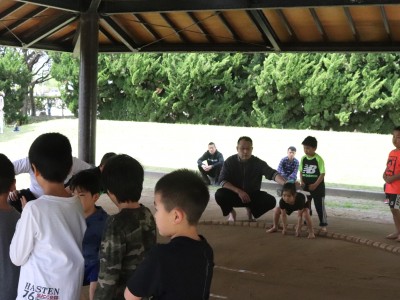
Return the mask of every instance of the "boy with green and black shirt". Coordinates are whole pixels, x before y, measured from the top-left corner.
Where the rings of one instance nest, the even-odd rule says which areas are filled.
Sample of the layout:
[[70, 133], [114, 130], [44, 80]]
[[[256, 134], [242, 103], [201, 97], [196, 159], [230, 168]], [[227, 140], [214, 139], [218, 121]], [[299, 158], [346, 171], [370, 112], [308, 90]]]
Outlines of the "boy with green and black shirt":
[[309, 191], [310, 195], [308, 198], [308, 207], [311, 208], [311, 202], [314, 198], [314, 203], [319, 219], [319, 225], [322, 231], [326, 231], [327, 224], [327, 217], [325, 207], [325, 185], [324, 181], [325, 173], [324, 159], [316, 153], [317, 145], [317, 141], [315, 137], [307, 136], [302, 143], [305, 154], [302, 158], [300, 164], [300, 177], [301, 185], [305, 191]]

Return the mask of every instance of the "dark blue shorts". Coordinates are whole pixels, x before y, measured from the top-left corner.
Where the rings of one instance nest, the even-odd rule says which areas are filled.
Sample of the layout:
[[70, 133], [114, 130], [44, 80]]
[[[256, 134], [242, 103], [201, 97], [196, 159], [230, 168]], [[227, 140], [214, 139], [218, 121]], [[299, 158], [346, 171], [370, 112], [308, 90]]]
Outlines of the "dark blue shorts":
[[98, 280], [98, 276], [100, 267], [100, 262], [96, 262], [96, 263], [89, 264], [85, 264], [84, 277], [83, 281], [83, 285], [89, 285], [90, 283]]

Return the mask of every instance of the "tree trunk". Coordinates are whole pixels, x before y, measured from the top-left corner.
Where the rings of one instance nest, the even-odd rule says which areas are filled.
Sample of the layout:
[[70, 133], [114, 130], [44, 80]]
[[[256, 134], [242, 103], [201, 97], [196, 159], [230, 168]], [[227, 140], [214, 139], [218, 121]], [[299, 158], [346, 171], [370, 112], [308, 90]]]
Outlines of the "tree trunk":
[[29, 100], [31, 108], [31, 116], [36, 116], [36, 108], [34, 98], [33, 92], [34, 90], [34, 85], [30, 85], [29, 88]]

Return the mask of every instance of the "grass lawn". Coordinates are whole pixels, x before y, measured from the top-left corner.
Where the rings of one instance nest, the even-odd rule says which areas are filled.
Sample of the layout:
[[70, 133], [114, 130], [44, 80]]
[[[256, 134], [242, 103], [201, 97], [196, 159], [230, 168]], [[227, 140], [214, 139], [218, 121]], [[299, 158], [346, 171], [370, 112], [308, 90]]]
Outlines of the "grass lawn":
[[[386, 135], [345, 132], [303, 130], [288, 130], [202, 125], [189, 125], [133, 122], [98, 120], [97, 125], [96, 152], [96, 163], [98, 164], [103, 154], [110, 151], [129, 154], [137, 159], [144, 165], [146, 170], [162, 170], [167, 171], [178, 168], [184, 168], [195, 169], [197, 160], [206, 149], [208, 142], [213, 141], [225, 158], [236, 153], [236, 143], [238, 138], [243, 135], [251, 136], [254, 146], [253, 154], [265, 160], [271, 167], [276, 168], [281, 158], [285, 156], [287, 148], [292, 145], [296, 147], [298, 160], [304, 154], [301, 143], [307, 135], [315, 136], [319, 142], [317, 152], [325, 159], [326, 169], [326, 181], [328, 186], [375, 190], [381, 191], [383, 183], [382, 176], [385, 166], [388, 153], [393, 148], [390, 132]], [[31, 143], [39, 135], [46, 132], [59, 132], [67, 136], [71, 142], [75, 156], [78, 152], [78, 119], [55, 119], [21, 126], [19, 132], [13, 132], [11, 127], [5, 128], [5, 133], [0, 136], [0, 151], [13, 160], [26, 156]]]

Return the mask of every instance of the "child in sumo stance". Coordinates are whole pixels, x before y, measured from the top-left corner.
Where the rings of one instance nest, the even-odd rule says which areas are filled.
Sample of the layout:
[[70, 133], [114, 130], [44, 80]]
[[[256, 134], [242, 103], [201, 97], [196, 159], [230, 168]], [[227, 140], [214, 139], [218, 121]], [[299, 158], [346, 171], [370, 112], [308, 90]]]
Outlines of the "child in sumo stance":
[[14, 264], [21, 267], [17, 299], [51, 299], [56, 300], [71, 299], [79, 299], [82, 284], [84, 269], [84, 259], [82, 255], [82, 243], [86, 225], [81, 204], [78, 197], [72, 196], [64, 189], [64, 182], [72, 166], [72, 150], [69, 140], [64, 136], [58, 133], [46, 133], [36, 138], [29, 150], [29, 158], [35, 177], [45, 193], [36, 200], [28, 202], [24, 207], [10, 246], [10, 258]]
[[209, 192], [207, 187], [200, 176], [189, 170], [183, 169], [167, 174], [158, 181], [155, 187], [155, 219], [160, 235], [172, 238], [168, 244], [157, 244], [151, 251], [129, 280], [125, 292], [125, 299], [129, 300], [142, 299], [142, 297], [154, 297], [154, 299], [195, 300], [209, 299], [211, 281], [213, 274], [213, 251], [205, 238], [198, 234], [197, 224], [209, 201]]
[[300, 236], [300, 235], [303, 220], [303, 216], [306, 222], [308, 230], [308, 238], [315, 238], [312, 221], [310, 216], [309, 209], [306, 205], [306, 196], [302, 193], [297, 193], [295, 183], [288, 182], [283, 185], [282, 192], [282, 197], [279, 203], [279, 207], [276, 207], [274, 211], [273, 222], [273, 227], [266, 231], [269, 233], [275, 232], [278, 230], [280, 215], [282, 215], [283, 228], [282, 233], [284, 235], [286, 234], [287, 226], [287, 215], [290, 215], [292, 212], [297, 211], [298, 215], [296, 230], [295, 236]]
[[82, 290], [81, 299], [87, 299], [87, 294], [89, 295], [89, 299], [93, 300], [97, 282], [100, 265], [99, 253], [102, 236], [108, 215], [101, 207], [94, 205], [100, 196], [101, 185], [99, 176], [91, 170], [85, 170], [78, 173], [72, 177], [69, 187], [73, 194], [79, 197], [82, 205], [87, 227], [83, 240], [83, 254], [85, 262], [85, 266], [83, 282], [83, 286], [88, 288], [83, 288]]

